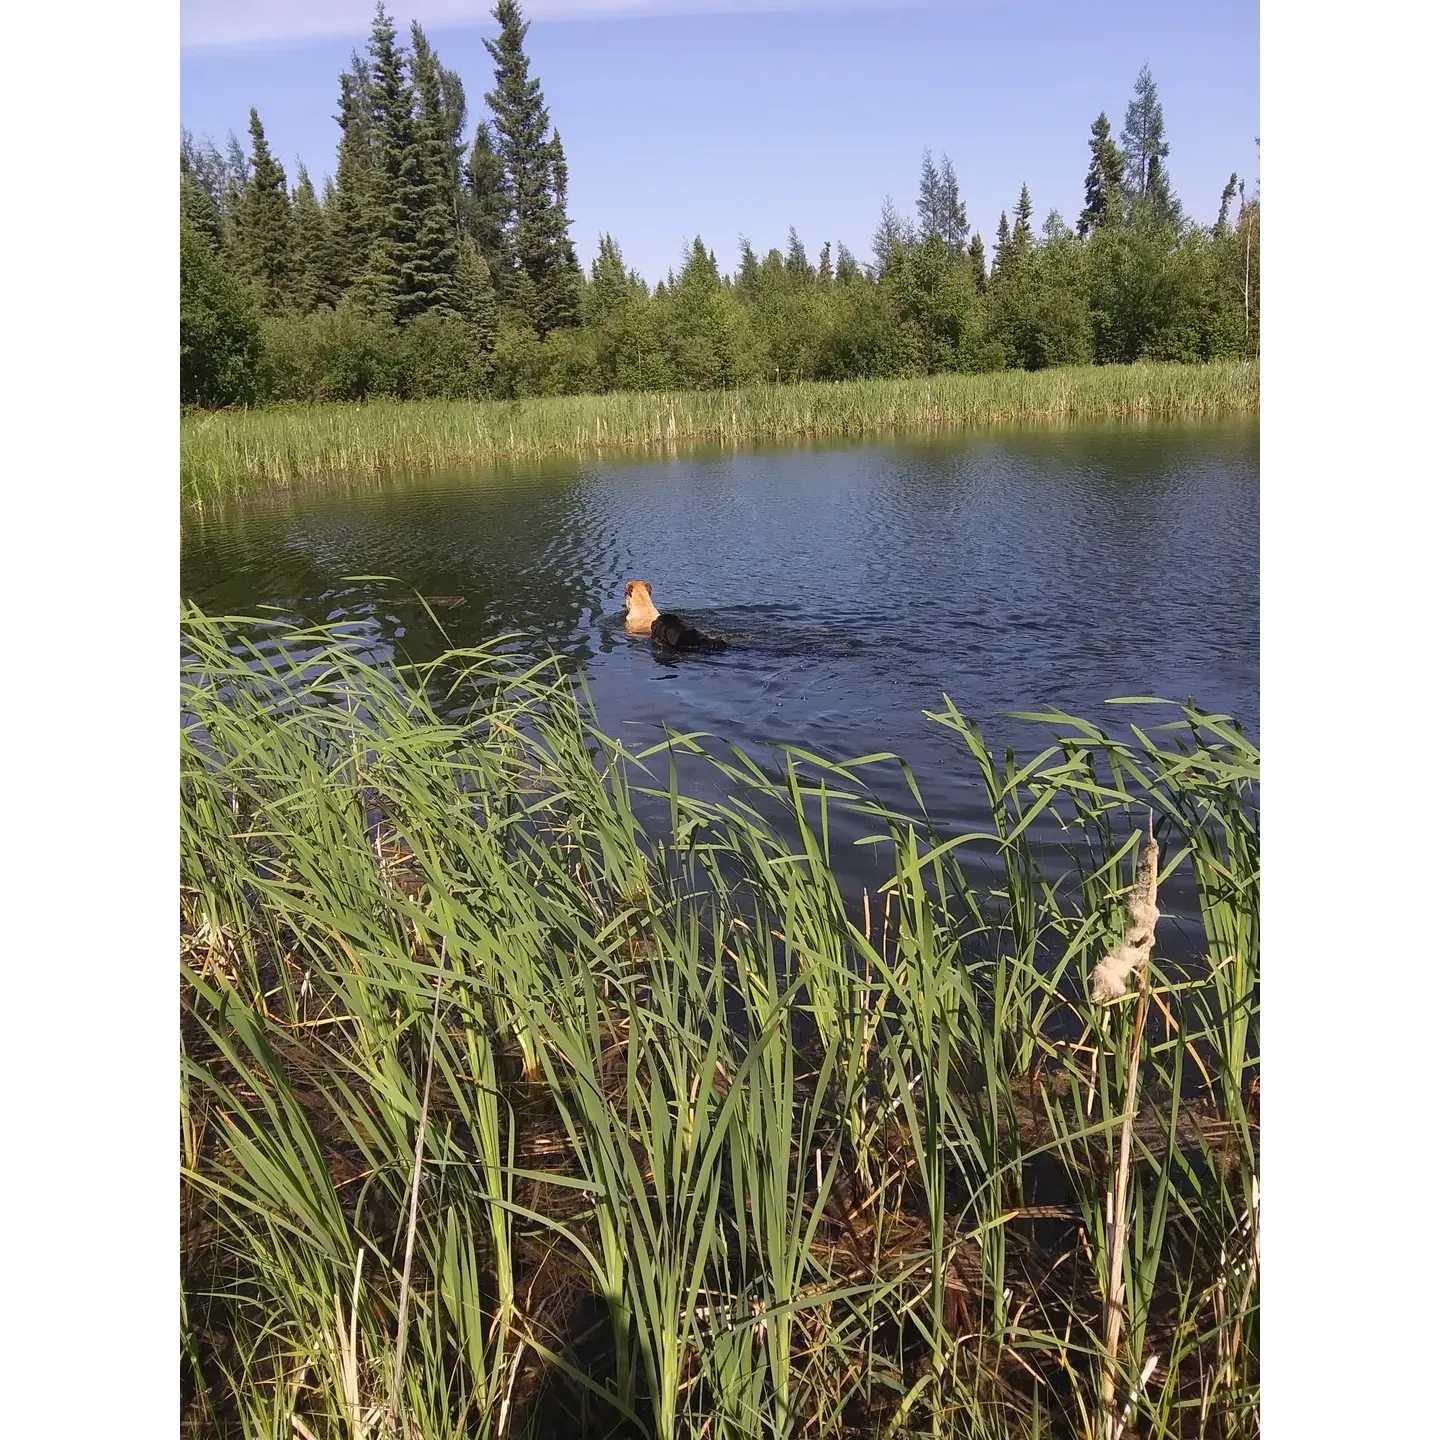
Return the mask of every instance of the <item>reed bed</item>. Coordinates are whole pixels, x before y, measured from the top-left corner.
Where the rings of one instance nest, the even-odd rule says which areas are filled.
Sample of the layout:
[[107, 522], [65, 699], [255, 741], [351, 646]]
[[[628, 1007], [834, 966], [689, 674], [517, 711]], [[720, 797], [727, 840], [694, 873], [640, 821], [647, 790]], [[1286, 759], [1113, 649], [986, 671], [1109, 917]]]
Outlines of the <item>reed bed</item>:
[[242, 491], [393, 472], [487, 464], [507, 460], [701, 444], [742, 447], [759, 441], [859, 436], [979, 426], [1003, 422], [1215, 416], [1259, 411], [1258, 365], [1252, 361], [1223, 361], [1204, 365], [1150, 364], [936, 376], [926, 379], [810, 383], [739, 390], [559, 397], [509, 402], [375, 401], [354, 405], [283, 405], [257, 410], [185, 414], [181, 420], [181, 486], [186, 503], [205, 504]]
[[[189, 610], [182, 621], [182, 1373], [185, 1434], [228, 1437], [783, 1436], [1252, 1436], [1258, 1425], [1258, 753], [1226, 719], [1183, 706], [1114, 734], [1059, 712], [1032, 717], [1049, 739], [1028, 760], [992, 755], [977, 726], [948, 704], [933, 712], [990, 796], [993, 825], [950, 839], [872, 799], [864, 774], [889, 756], [831, 765], [797, 752], [772, 768], [691, 736], [630, 756], [596, 729], [583, 693], [555, 669], [480, 649], [404, 671], [371, 663], [336, 631], [220, 621]], [[845, 894], [831, 862], [831, 822], [841, 808], [864, 814], [889, 876], [876, 893]], [[699, 802], [676, 781], [679, 755], [716, 767], [726, 800]], [[1066, 864], [1040, 866], [1030, 833], [1041, 815], [1065, 821]], [[1198, 894], [1204, 934], [1186, 943], [1164, 901], [1182, 886]]]

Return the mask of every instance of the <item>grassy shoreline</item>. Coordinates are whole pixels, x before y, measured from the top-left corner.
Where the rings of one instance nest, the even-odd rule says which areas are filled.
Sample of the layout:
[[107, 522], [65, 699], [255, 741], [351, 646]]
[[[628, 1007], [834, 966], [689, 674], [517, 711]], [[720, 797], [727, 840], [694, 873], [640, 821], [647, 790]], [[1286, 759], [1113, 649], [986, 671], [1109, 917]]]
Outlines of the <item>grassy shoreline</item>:
[[706, 444], [741, 447], [766, 440], [853, 437], [966, 428], [1006, 422], [1201, 417], [1259, 412], [1259, 366], [1255, 361], [1222, 361], [1206, 365], [1150, 364], [935, 376], [923, 379], [810, 383], [732, 391], [615, 394], [502, 401], [375, 401], [354, 405], [284, 405], [250, 411], [190, 413], [181, 416], [181, 494], [185, 504], [203, 505], [246, 491], [403, 471], [492, 464], [506, 460]]
[[[933, 716], [990, 792], [994, 830], [946, 842], [868, 800], [863, 767], [801, 762], [779, 776], [713, 757], [731, 799], [701, 803], [669, 782], [663, 746], [642, 776], [553, 670], [476, 650], [403, 675], [370, 663], [334, 632], [254, 622], [281, 646], [249, 647], [236, 627], [189, 610], [182, 625], [182, 1435], [647, 1436], [656, 1440], [879, 1435], [1041, 1440], [1110, 1434], [1251, 1436], [1258, 1398], [1259, 753], [1221, 718], [1174, 706], [1113, 737], [1060, 713], [1034, 718], [1055, 742], [1026, 764], [990, 753], [977, 727], [949, 707]], [[877, 894], [842, 894], [827, 819], [840, 807], [867, 815], [889, 878]], [[1041, 877], [1026, 827], [1048, 808], [1071, 827], [1068, 873]], [[1186, 942], [1164, 906], [1182, 880], [1198, 893], [1204, 933]], [[669, 824], [647, 833], [634, 804], [642, 792], [668, 802]], [[475, 701], [459, 720], [440, 718], [458, 686]]]

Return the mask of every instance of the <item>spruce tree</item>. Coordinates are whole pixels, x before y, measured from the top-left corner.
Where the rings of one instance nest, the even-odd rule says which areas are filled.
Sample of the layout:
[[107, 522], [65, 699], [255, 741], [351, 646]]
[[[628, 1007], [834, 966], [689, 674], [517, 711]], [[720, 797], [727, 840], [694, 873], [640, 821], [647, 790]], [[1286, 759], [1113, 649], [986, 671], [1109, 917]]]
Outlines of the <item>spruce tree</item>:
[[448, 164], [438, 120], [438, 80], [432, 63], [421, 82], [430, 89], [428, 120], [423, 100], [418, 115], [415, 88], [406, 72], [406, 53], [397, 43], [394, 25], [378, 0], [370, 45], [370, 123], [376, 151], [375, 206], [376, 233], [361, 287], [367, 304], [376, 315], [403, 322], [432, 310], [453, 311], [451, 296], [456, 255], [453, 202], [447, 203]]
[[416, 243], [415, 314], [431, 309], [454, 311], [452, 291], [457, 261], [459, 201], [455, 160], [454, 116], [448, 110], [442, 88], [442, 69], [418, 22], [412, 22], [412, 71], [417, 99], [416, 138], [422, 189], [417, 197], [418, 219]]
[[[578, 305], [579, 271], [568, 233], [569, 222], [565, 210], [566, 168], [558, 135], [547, 138], [549, 119], [538, 80], [531, 77], [523, 43], [529, 27], [514, 0], [497, 0], [492, 13], [501, 28], [498, 38], [484, 40], [495, 67], [495, 89], [485, 95], [494, 117], [498, 152], [504, 171], [505, 299], [541, 334], [574, 321]], [[531, 283], [523, 288], [512, 284], [517, 272], [523, 272]]]
[[1031, 224], [1032, 204], [1026, 184], [1022, 183], [1022, 187], [1016, 206], [1015, 219], [1011, 235], [1011, 245], [1013, 254], [1018, 258], [1034, 248], [1034, 236]]
[[860, 267], [854, 255], [844, 243], [840, 242], [837, 247], [835, 269], [836, 285], [849, 285], [860, 276]]
[[369, 77], [366, 95], [369, 127], [374, 157], [371, 210], [373, 229], [368, 258], [356, 286], [367, 309], [382, 319], [398, 319], [404, 270], [412, 264], [417, 227], [413, 192], [418, 155], [415, 143], [414, 98], [404, 70], [403, 53], [397, 45], [395, 27], [384, 9], [383, 0], [378, 0], [369, 45]]
[[822, 246], [816, 272], [816, 284], [820, 290], [827, 292], [833, 287], [834, 278], [831, 260], [831, 245], [827, 240]]
[[187, 156], [182, 152], [180, 207], [182, 223], [187, 225], [216, 251], [222, 250], [224, 243], [224, 226], [223, 217], [219, 206], [190, 163]]
[[1134, 96], [1127, 108], [1122, 140], [1127, 182], [1131, 198], [1138, 208], [1148, 211], [1162, 225], [1177, 227], [1181, 219], [1180, 207], [1171, 190], [1169, 178], [1163, 162], [1169, 153], [1169, 145], [1164, 140], [1164, 118], [1155, 83], [1147, 62], [1142, 68], [1134, 86]]
[[923, 153], [920, 195], [916, 206], [921, 239], [937, 236], [944, 242], [952, 258], [958, 258], [964, 253], [969, 227], [964, 204], [960, 199], [956, 174], [948, 155], [942, 155], [942, 164], [936, 168], [928, 149]]
[[789, 229], [785, 262], [785, 269], [792, 282], [797, 285], [808, 285], [813, 278], [814, 273], [809, 263], [804, 246], [795, 228], [792, 224]]
[[874, 272], [877, 277], [885, 271], [895, 254], [909, 239], [909, 228], [899, 215], [895, 207], [892, 196], [887, 193], [883, 202], [881, 216], [872, 240], [872, 247], [875, 258]]
[[1078, 234], [1082, 237], [1118, 218], [1124, 183], [1124, 157], [1111, 136], [1110, 123], [1106, 114], [1102, 111], [1092, 125], [1089, 146], [1091, 158], [1085, 179], [1085, 204], [1077, 223]]
[[987, 283], [987, 272], [985, 248], [983, 240], [978, 232], [972, 236], [967, 253], [976, 293], [983, 293]]
[[505, 224], [511, 203], [506, 195], [504, 170], [489, 121], [482, 119], [477, 126], [475, 137], [465, 166], [462, 211], [463, 226], [471, 236], [494, 276], [500, 275], [505, 264], [506, 250]]
[[256, 281], [266, 302], [272, 306], [282, 305], [288, 297], [291, 281], [292, 219], [284, 169], [271, 155], [257, 110], [250, 108], [251, 157], [249, 178], [237, 210], [237, 249], [242, 269]]
[[992, 278], [999, 276], [1010, 263], [1013, 253], [1010, 227], [1007, 213], [1002, 210], [997, 229], [995, 251], [991, 272]]
[[472, 327], [485, 351], [493, 349], [497, 333], [497, 309], [495, 291], [489, 268], [474, 240], [468, 234], [459, 236], [452, 292], [453, 310]]
[[365, 60], [357, 53], [352, 56], [351, 69], [340, 76], [340, 113], [335, 117], [341, 128], [333, 203], [327, 206], [333, 249], [332, 266], [341, 291], [350, 289], [366, 269], [377, 236], [376, 191], [377, 185], [374, 149], [372, 145], [369, 109], [370, 74]]
[[338, 295], [332, 283], [332, 247], [327, 218], [319, 203], [306, 167], [300, 165], [293, 199], [294, 259], [293, 297], [297, 307], [305, 312], [336, 304]]
[[740, 236], [741, 258], [736, 283], [738, 291], [747, 299], [753, 300], [758, 293], [760, 282], [760, 263], [747, 237]]
[[570, 223], [567, 210], [568, 169], [559, 132], [554, 130], [548, 149], [550, 166], [550, 199], [541, 216], [541, 232], [545, 248], [543, 278], [539, 285], [537, 328], [541, 336], [555, 329], [571, 327], [578, 323], [583, 276], [569, 232]]
[[229, 239], [227, 221], [223, 207], [227, 170], [226, 164], [213, 142], [207, 139], [203, 146], [196, 145], [190, 133], [182, 127], [180, 160], [182, 219], [216, 249], [224, 249]]
[[589, 289], [586, 298], [586, 320], [601, 322], [620, 310], [633, 291], [618, 245], [608, 232], [601, 237], [597, 257], [592, 263]]
[[1217, 236], [1227, 234], [1229, 209], [1236, 195], [1238, 176], [1237, 172], [1232, 172], [1222, 193], [1220, 208], [1215, 230]]

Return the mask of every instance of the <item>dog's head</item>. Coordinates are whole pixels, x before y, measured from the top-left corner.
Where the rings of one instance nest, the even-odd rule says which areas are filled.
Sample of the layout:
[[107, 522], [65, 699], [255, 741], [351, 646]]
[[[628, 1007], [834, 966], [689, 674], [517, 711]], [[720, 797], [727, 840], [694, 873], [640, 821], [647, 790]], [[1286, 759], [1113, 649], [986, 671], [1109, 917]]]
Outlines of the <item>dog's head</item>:
[[628, 614], [633, 608], [643, 608], [654, 605], [649, 583], [642, 580], [631, 580], [626, 582], [625, 591], [625, 605]]

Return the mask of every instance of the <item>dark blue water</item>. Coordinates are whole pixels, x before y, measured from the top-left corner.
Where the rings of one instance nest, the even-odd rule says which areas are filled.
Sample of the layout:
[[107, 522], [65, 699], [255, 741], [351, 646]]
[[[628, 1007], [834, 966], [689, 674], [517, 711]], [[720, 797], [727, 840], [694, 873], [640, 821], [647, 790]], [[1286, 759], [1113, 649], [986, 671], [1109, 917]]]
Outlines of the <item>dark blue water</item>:
[[[1194, 700], [1235, 717], [1258, 738], [1258, 421], [1022, 428], [884, 443], [536, 464], [260, 497], [184, 522], [182, 593], [213, 613], [250, 613], [269, 605], [297, 618], [359, 621], [374, 645], [423, 660], [447, 643], [414, 594], [465, 600], [434, 611], [452, 643], [465, 646], [512, 630], [533, 650], [556, 649], [584, 671], [603, 725], [635, 748], [660, 738], [661, 727], [718, 734], [757, 754], [786, 741], [840, 759], [893, 750], [909, 761], [931, 813], [948, 826], [977, 824], [985, 813], [961, 740], [922, 717], [946, 696], [983, 723], [988, 737], [1033, 752], [1046, 742], [1044, 729], [1003, 719], [1005, 712], [1056, 706], [1123, 728], [1167, 715], [1106, 712], [1111, 697], [1145, 695]], [[620, 623], [625, 579], [649, 579], [658, 603], [733, 641], [724, 654], [677, 659], [625, 634]], [[908, 795], [897, 767], [878, 767], [871, 776], [883, 797], [898, 803]], [[397, 576], [397, 582], [349, 582], [357, 574]]]

